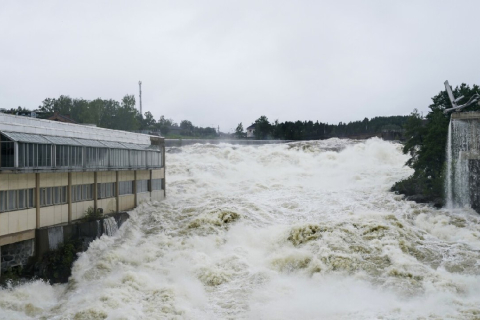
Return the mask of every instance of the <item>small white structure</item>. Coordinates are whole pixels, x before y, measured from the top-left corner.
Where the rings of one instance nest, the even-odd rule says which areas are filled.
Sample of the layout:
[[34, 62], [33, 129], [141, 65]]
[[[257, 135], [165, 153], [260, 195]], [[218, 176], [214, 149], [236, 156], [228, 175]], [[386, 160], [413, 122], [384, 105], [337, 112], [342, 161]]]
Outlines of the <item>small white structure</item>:
[[254, 138], [255, 126], [255, 124], [250, 125], [252, 126], [247, 127], [247, 138]]

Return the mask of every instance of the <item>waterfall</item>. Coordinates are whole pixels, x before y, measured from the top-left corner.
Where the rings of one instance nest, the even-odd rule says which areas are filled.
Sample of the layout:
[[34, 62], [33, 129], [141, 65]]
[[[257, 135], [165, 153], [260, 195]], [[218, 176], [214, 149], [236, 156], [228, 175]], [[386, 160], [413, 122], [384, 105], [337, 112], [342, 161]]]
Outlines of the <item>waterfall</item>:
[[63, 243], [63, 227], [59, 226], [60, 227], [53, 227], [48, 229], [48, 233], [49, 249], [51, 250], [55, 250], [57, 249], [59, 245]]
[[100, 238], [102, 234], [102, 230], [100, 222], [101, 222], [100, 220], [96, 220], [97, 227], [96, 231], [97, 229], [97, 234], [96, 238]]
[[450, 123], [448, 133], [448, 137], [446, 151], [446, 158], [447, 164], [445, 182], [445, 189], [448, 208], [476, 207], [477, 205], [473, 203], [478, 196], [475, 183], [477, 181], [476, 172], [478, 170], [479, 150], [478, 135], [480, 131], [478, 122], [459, 119], [453, 119]]
[[118, 228], [116, 221], [113, 217], [109, 217], [103, 220], [104, 233], [110, 236], [114, 235], [117, 232]]
[[446, 206], [449, 210], [453, 208], [452, 189], [452, 121], [450, 120], [448, 131], [446, 151], [446, 158], [447, 164], [445, 180], [445, 188], [446, 202]]

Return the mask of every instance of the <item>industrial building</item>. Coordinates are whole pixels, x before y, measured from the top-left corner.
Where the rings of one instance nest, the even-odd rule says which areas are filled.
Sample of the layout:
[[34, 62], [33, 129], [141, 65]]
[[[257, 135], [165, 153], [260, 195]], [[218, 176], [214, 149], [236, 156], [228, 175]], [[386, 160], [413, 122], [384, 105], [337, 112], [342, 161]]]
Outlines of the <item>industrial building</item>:
[[164, 139], [160, 137], [68, 123], [4, 114], [0, 113], [0, 247], [35, 239], [36, 229], [74, 223], [81, 220], [88, 208], [100, 209], [106, 214], [129, 210], [135, 207], [142, 201], [163, 199], [165, 195], [165, 154]]

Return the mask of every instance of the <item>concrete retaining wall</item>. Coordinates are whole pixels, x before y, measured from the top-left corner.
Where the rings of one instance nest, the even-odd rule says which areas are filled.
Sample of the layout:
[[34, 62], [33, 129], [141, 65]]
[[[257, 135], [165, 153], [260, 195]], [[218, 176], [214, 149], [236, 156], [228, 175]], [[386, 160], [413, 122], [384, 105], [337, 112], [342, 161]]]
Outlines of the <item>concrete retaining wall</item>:
[[129, 217], [128, 213], [124, 212], [107, 215], [106, 217], [95, 221], [83, 222], [46, 227], [35, 230], [35, 238], [6, 245], [0, 246], [0, 262], [1, 260], [0, 274], [6, 272], [9, 268], [21, 266], [26, 266], [30, 258], [34, 256], [36, 261], [39, 261], [46, 252], [56, 249], [64, 243], [70, 240], [78, 240], [82, 241], [85, 251], [88, 247], [89, 243], [107, 232], [105, 231], [103, 220], [113, 217], [118, 227], [119, 228]]
[[[41, 228], [36, 230], [36, 259], [41, 259], [44, 253], [57, 247], [57, 242], [53, 236], [52, 238], [52, 231], [56, 228], [61, 228], [61, 231], [56, 231], [55, 234], [61, 234], [61, 242], [63, 243], [73, 239], [81, 239], [87, 247], [89, 243], [106, 232], [103, 226], [103, 219], [94, 221], [84, 222], [54, 227]], [[119, 212], [108, 216], [114, 218], [117, 224], [119, 228], [129, 217], [128, 213], [124, 212]]]

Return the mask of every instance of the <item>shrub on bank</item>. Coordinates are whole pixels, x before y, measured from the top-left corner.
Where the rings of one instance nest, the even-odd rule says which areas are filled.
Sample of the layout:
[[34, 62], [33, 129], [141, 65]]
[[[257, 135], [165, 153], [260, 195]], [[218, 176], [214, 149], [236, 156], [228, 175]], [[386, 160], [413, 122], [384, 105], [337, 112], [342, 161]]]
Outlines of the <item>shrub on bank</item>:
[[85, 214], [83, 218], [82, 219], [86, 222], [88, 222], [98, 220], [103, 218], [103, 213], [97, 207], [96, 211], [93, 207], [89, 207], [85, 212]]

